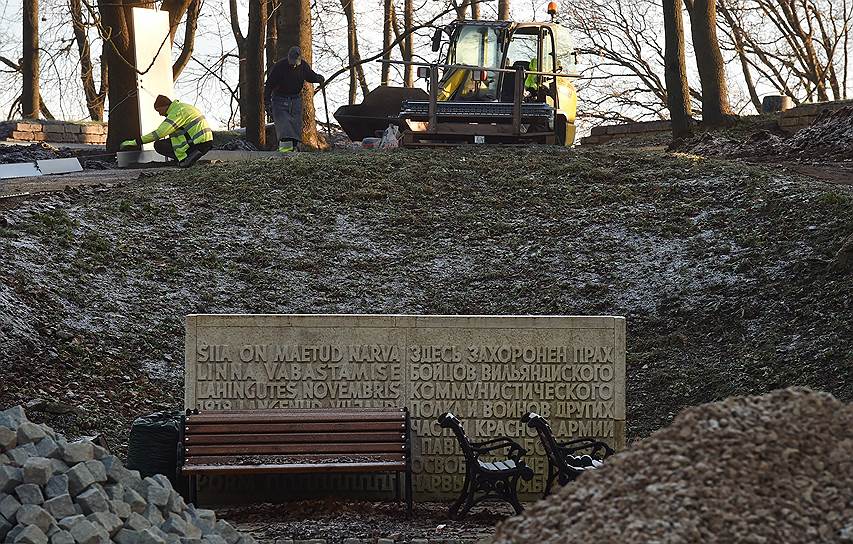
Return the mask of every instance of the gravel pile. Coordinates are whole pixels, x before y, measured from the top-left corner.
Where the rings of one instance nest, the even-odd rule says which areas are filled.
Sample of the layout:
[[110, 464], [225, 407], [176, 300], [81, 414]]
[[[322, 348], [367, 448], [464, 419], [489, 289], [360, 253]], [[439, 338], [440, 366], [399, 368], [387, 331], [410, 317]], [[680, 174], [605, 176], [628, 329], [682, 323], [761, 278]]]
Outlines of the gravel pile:
[[69, 149], [59, 149], [43, 142], [26, 145], [0, 145], [0, 164], [6, 164], [36, 161], [72, 157], [74, 153]]
[[49, 427], [29, 422], [23, 409], [19, 406], [0, 412], [0, 541], [17, 544], [177, 544], [254, 544], [253, 537], [240, 533], [224, 520], [217, 520], [213, 511], [200, 509], [187, 505], [165, 476], [159, 475], [142, 479], [138, 472], [126, 469], [118, 459], [106, 450], [88, 441], [68, 442]]
[[853, 137], [853, 107], [845, 107], [834, 112], [826, 110], [819, 116], [811, 126], [802, 129], [793, 135], [788, 142], [789, 149], [802, 156], [831, 158], [835, 160], [853, 158], [853, 147], [850, 142]]
[[539, 544], [578, 542], [732, 543], [736, 542], [779, 543], [853, 542], [853, 407], [824, 394], [799, 388], [776, 391], [760, 397], [738, 397], [685, 410], [669, 425], [632, 448], [612, 458], [602, 469], [584, 473], [577, 481], [530, 508], [524, 515], [509, 519], [497, 528], [494, 544], [533, 542]]

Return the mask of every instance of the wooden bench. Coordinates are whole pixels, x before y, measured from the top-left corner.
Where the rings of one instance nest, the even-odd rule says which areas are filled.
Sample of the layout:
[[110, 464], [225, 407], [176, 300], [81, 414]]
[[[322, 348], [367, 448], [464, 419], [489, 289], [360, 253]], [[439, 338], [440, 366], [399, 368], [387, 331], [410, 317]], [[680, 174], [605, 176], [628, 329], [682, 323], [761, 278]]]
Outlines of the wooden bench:
[[180, 449], [181, 473], [189, 478], [190, 502], [197, 503], [197, 481], [199, 475], [231, 475], [322, 473], [362, 473], [391, 472], [395, 474], [395, 489], [398, 501], [400, 497], [400, 472], [405, 474], [405, 498], [409, 514], [412, 508], [412, 472], [409, 412], [404, 408], [332, 408], [326, 409], [250, 410], [208, 412], [188, 411], [184, 418]]
[[545, 450], [548, 461], [548, 470], [543, 497], [548, 497], [555, 481], [561, 486], [573, 481], [586, 470], [593, 470], [602, 465], [604, 459], [616, 452], [609, 445], [602, 441], [587, 437], [577, 438], [563, 442], [557, 441], [547, 420], [543, 417], [533, 412], [529, 412], [522, 416], [520, 421], [536, 431]]

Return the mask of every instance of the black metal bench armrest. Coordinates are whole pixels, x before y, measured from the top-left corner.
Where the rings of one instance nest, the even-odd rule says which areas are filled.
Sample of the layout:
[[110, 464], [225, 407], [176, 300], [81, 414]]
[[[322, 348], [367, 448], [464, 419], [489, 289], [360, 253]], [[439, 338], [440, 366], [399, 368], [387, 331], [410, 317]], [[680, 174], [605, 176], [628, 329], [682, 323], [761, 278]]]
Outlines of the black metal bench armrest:
[[506, 437], [502, 437], [476, 443], [471, 443], [472, 448], [479, 454], [485, 454], [505, 448], [508, 448], [507, 456], [511, 458], [518, 458], [526, 455], [527, 451], [519, 444], [511, 439]]
[[602, 458], [606, 458], [615, 453], [614, 449], [604, 442], [589, 438], [579, 438], [557, 443], [558, 446], [564, 454], [573, 454], [578, 451], [591, 448], [591, 456], [595, 456], [598, 452], [603, 450], [604, 454]]

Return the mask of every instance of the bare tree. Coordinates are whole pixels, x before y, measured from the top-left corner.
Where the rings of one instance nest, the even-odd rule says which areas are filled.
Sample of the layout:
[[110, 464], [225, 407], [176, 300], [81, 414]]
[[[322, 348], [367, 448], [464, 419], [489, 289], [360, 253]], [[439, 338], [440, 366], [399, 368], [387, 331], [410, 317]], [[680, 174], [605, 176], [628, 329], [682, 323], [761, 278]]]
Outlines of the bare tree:
[[280, 7], [280, 0], [268, 0], [268, 11], [266, 29], [266, 71], [268, 74], [277, 60], [277, 52], [278, 30], [276, 22], [277, 14]]
[[510, 20], [510, 0], [498, 0], [498, 11], [497, 20]]
[[104, 121], [104, 110], [107, 88], [107, 79], [105, 72], [107, 64], [102, 61], [101, 66], [100, 91], [96, 90], [94, 76], [94, 68], [91, 56], [91, 49], [81, 4], [81, 0], [70, 0], [70, 9], [73, 31], [78, 50], [80, 62], [80, 75], [89, 116], [94, 121]]
[[250, 95], [247, 85], [249, 77], [246, 64], [249, 54], [247, 37], [243, 35], [240, 25], [237, 0], [229, 0], [229, 10], [232, 33], [236, 43], [239, 61], [238, 68], [238, 77], [240, 124], [241, 128], [246, 126], [249, 106], [248, 99]]
[[[404, 26], [405, 38], [403, 42], [404, 53], [402, 59], [412, 63], [414, 56], [414, 44], [413, 23], [413, 0], [404, 0]], [[410, 65], [405, 65], [404, 70], [404, 83], [406, 87], [414, 87], [414, 67]], [[479, 2], [472, 3], [472, 16], [475, 20], [479, 18]], [[477, 8], [477, 16], [473, 16], [473, 10]]]
[[245, 39], [245, 46], [246, 58], [244, 63], [246, 82], [244, 87], [247, 93], [245, 97], [241, 97], [245, 105], [246, 137], [248, 141], [260, 148], [264, 148], [266, 144], [266, 127], [263, 94], [265, 43], [265, 34], [268, 4], [266, 0], [250, 0], [249, 7], [247, 35]]
[[353, 67], [350, 71], [349, 84], [349, 104], [356, 103], [359, 84], [361, 84], [363, 94], [367, 94], [368, 90], [366, 81], [363, 70], [359, 62], [360, 58], [356, 17], [353, 0], [341, 0], [341, 4], [347, 21], [348, 51], [348, 59], [349, 65]]
[[23, 0], [23, 53], [21, 67], [23, 78], [23, 88], [21, 99], [22, 117], [27, 118], [38, 118], [40, 101], [39, 88], [39, 7], [38, 0]]
[[[382, 49], [383, 53], [382, 58], [385, 61], [390, 60], [392, 51], [391, 44], [393, 40], [394, 28], [394, 5], [393, 0], [383, 0], [383, 34]], [[388, 85], [390, 78], [390, 64], [383, 61], [381, 71], [380, 85]]]
[[684, 0], [691, 19], [691, 30], [696, 61], [702, 88], [702, 123], [711, 126], [720, 126], [731, 121], [733, 114], [729, 101], [729, 96], [725, 70], [725, 66], [717, 36], [716, 0]]
[[672, 126], [673, 137], [677, 139], [689, 136], [691, 129], [691, 107], [686, 69], [684, 32], [681, 0], [663, 0], [663, 15], [665, 34], [665, 77], [667, 89], [667, 100]]
[[[194, 50], [195, 40], [201, 8], [202, 0], [191, 0], [186, 12], [186, 19], [184, 33], [184, 38], [181, 51], [178, 57], [173, 64], [173, 81], [177, 79], [188, 64]], [[75, 2], [80, 0], [71, 0]]]

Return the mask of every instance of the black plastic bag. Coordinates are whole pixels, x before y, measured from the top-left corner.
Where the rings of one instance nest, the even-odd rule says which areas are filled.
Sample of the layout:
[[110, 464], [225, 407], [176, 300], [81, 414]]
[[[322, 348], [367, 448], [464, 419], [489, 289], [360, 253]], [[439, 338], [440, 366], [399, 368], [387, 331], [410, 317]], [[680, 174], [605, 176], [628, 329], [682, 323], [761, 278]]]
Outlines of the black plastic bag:
[[161, 474], [167, 476], [173, 484], [177, 484], [177, 450], [180, 434], [182, 411], [164, 411], [140, 417], [133, 421], [128, 446], [128, 458], [127, 467], [132, 470], [138, 470], [142, 477], [152, 476], [156, 474]]

